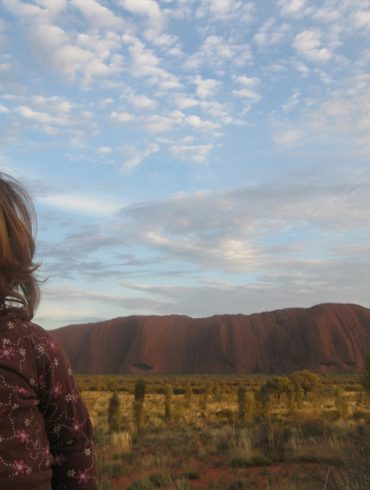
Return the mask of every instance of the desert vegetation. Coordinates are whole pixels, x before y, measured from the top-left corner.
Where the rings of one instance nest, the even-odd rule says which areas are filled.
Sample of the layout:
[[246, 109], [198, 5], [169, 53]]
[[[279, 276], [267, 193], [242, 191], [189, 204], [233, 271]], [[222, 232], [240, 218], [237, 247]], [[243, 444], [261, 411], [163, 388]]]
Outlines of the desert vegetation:
[[100, 478], [100, 490], [126, 489], [133, 490], [147, 490], [159, 488], [178, 490], [198, 488], [218, 490], [258, 488], [265, 489], [298, 490], [364, 490], [370, 488], [370, 443], [369, 360], [366, 375], [319, 376], [306, 370], [298, 371], [286, 376], [204, 376], [161, 376], [153, 375], [140, 378], [133, 376], [78, 376], [79, 387], [93, 419]]

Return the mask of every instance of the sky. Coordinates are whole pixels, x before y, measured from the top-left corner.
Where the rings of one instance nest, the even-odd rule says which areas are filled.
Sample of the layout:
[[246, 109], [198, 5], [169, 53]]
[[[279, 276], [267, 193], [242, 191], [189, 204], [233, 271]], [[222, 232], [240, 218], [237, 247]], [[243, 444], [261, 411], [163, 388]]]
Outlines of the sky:
[[38, 214], [37, 247], [42, 298], [35, 320], [48, 329], [74, 323], [90, 322], [134, 314], [183, 314], [198, 317], [227, 313], [251, 313], [295, 306], [305, 307], [324, 302], [351, 302], [370, 307], [370, 0], [0, 0], [0, 169], [21, 180], [32, 194]]

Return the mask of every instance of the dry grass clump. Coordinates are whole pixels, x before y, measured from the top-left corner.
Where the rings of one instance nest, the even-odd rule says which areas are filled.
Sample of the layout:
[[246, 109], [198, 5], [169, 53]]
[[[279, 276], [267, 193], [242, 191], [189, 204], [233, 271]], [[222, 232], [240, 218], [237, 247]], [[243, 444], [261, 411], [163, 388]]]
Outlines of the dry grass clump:
[[348, 433], [347, 444], [343, 446], [340, 458], [340, 470], [334, 473], [332, 477], [328, 479], [327, 490], [370, 490], [370, 425], [358, 426], [355, 431], [349, 434]]
[[96, 447], [96, 455], [100, 477], [104, 488], [110, 489], [109, 488], [108, 482], [113, 478], [124, 474], [127, 470], [125, 463], [128, 459], [128, 455], [131, 455], [132, 448], [131, 435], [127, 432], [122, 432], [110, 434], [104, 434], [97, 432], [97, 439], [95, 443]]
[[118, 451], [122, 454], [127, 454], [131, 452], [132, 446], [132, 439], [131, 435], [127, 432], [116, 432], [112, 434], [111, 435], [110, 439], [111, 445], [114, 451]]
[[152, 453], [154, 454], [149, 454], [142, 456], [138, 459], [138, 465], [142, 470], [163, 469], [168, 467], [170, 461], [170, 457], [168, 453]]

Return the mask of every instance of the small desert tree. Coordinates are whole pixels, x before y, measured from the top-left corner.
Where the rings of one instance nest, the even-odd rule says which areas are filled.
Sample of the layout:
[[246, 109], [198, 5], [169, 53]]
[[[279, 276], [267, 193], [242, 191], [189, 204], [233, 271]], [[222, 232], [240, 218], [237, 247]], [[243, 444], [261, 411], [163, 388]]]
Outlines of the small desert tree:
[[335, 394], [334, 393], [335, 399], [335, 405], [338, 411], [339, 411], [342, 418], [347, 418], [349, 414], [349, 407], [347, 399], [345, 393], [343, 389], [339, 387], [336, 387]]
[[243, 423], [246, 421], [247, 413], [247, 405], [246, 392], [246, 388], [242, 385], [241, 384], [238, 388], [237, 394], [238, 406], [238, 417], [240, 422]]
[[146, 385], [144, 379], [138, 379], [135, 385], [134, 393], [135, 401], [139, 401], [143, 403], [145, 398], [146, 389]]
[[187, 383], [185, 389], [184, 398], [185, 396], [185, 403], [186, 407], [190, 407], [192, 397], [193, 393], [192, 387], [190, 383]]
[[200, 400], [199, 402], [201, 415], [205, 420], [207, 417], [207, 409], [210, 391], [210, 387], [208, 383], [204, 388], [202, 393], [201, 391], [200, 396]]
[[294, 415], [296, 411], [297, 407], [297, 403], [295, 389], [294, 385], [291, 382], [287, 387], [287, 400], [288, 410], [290, 414], [290, 415]]
[[171, 385], [167, 384], [166, 384], [164, 393], [165, 395], [165, 419], [169, 422], [172, 418], [173, 412], [172, 401], [173, 393], [173, 389]]
[[291, 382], [296, 386], [294, 387], [300, 386], [303, 391], [303, 394], [306, 399], [308, 393], [313, 391], [319, 386], [320, 382], [320, 376], [306, 369], [298, 371], [292, 373], [289, 377]]
[[109, 401], [108, 412], [108, 424], [109, 432], [111, 433], [115, 432], [119, 432], [120, 428], [120, 421], [121, 417], [120, 408], [120, 401], [117, 392], [115, 391], [112, 395]]
[[250, 390], [249, 389], [246, 393], [246, 417], [248, 422], [252, 422], [254, 420], [256, 407], [256, 402], [254, 392]]
[[302, 408], [303, 401], [304, 391], [301, 385], [300, 384], [296, 384], [294, 387], [295, 397], [297, 408]]
[[220, 402], [222, 399], [223, 388], [222, 384], [218, 382], [214, 384], [212, 389], [213, 399], [216, 402]]
[[362, 385], [365, 391], [368, 395], [370, 398], [370, 353], [369, 353], [366, 359], [365, 366], [365, 370], [364, 374], [362, 378]]
[[144, 406], [146, 387], [144, 379], [140, 379], [135, 383], [134, 398], [133, 408], [134, 416], [134, 420], [135, 428], [138, 433], [144, 429], [145, 422], [144, 421]]
[[261, 417], [266, 420], [270, 420], [271, 414], [271, 397], [270, 392], [268, 386], [265, 384], [260, 387], [258, 394], [259, 409]]
[[269, 393], [275, 400], [275, 401], [280, 402], [281, 397], [283, 393], [287, 392], [287, 385], [288, 387], [290, 380], [286, 377], [280, 376], [276, 376], [266, 381], [265, 386], [266, 389]]

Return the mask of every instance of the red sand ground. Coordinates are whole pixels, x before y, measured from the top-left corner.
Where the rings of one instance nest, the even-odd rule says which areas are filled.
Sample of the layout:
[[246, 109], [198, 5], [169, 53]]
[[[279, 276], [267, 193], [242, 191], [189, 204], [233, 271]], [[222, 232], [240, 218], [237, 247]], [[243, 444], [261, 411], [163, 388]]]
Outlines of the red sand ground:
[[[283, 463], [262, 467], [240, 468], [233, 468], [221, 466], [213, 466], [219, 464], [217, 458], [212, 460], [206, 465], [200, 463], [192, 465], [199, 470], [199, 476], [197, 479], [188, 481], [193, 489], [206, 489], [208, 484], [213, 483], [225, 484], [225, 489], [230, 484], [239, 480], [249, 480], [254, 489], [264, 489], [269, 485], [276, 489], [285, 487], [288, 482], [293, 480], [297, 477], [309, 477], [319, 471], [323, 481], [325, 478], [325, 470], [315, 463], [299, 463], [295, 464], [289, 463]], [[150, 471], [117, 478], [113, 482], [115, 490], [125, 490], [130, 485], [155, 471]], [[173, 472], [180, 478], [181, 472]]]

